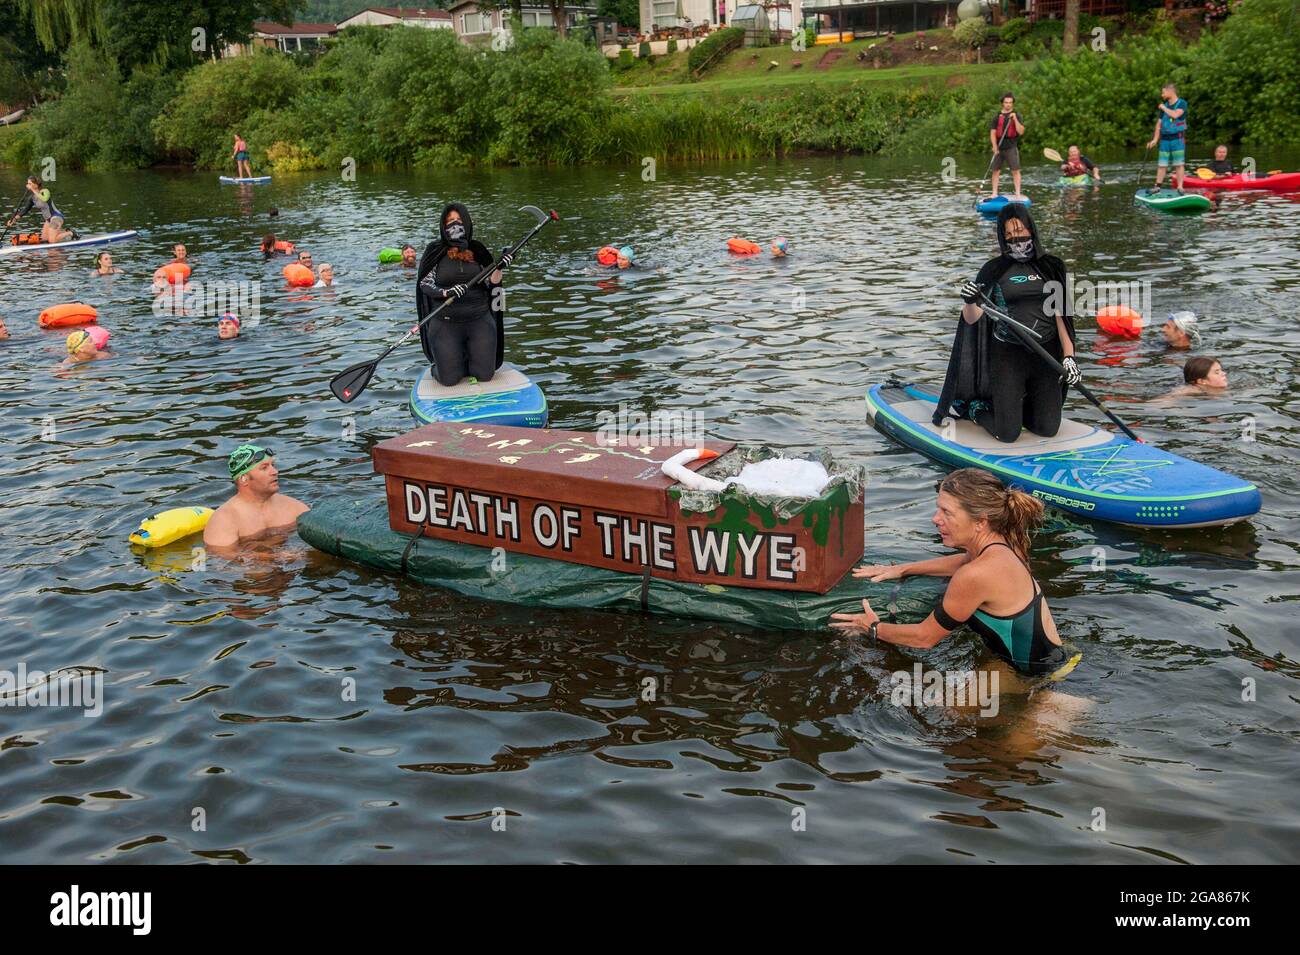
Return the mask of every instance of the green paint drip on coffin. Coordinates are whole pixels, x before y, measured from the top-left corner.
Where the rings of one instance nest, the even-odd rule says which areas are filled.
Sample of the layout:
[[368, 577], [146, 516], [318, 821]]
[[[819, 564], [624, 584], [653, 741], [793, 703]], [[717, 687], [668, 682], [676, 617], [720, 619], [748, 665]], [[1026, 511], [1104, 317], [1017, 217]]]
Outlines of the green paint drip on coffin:
[[[739, 550], [736, 538], [742, 535], [747, 539], [758, 533], [750, 517], [756, 517], [763, 530], [775, 530], [782, 522], [773, 507], [752, 499], [729, 487], [720, 497], [721, 519], [707, 525], [708, 529], [723, 532], [729, 531], [727, 563], [728, 574], [734, 574], [738, 569]], [[816, 545], [823, 548], [827, 545], [832, 522], [838, 522], [840, 534], [840, 555], [843, 555], [844, 519], [851, 503], [848, 484], [840, 482], [820, 497], [805, 502], [793, 509], [791, 520], [802, 515], [803, 527], [809, 530]], [[669, 494], [681, 505], [681, 495], [679, 487], [669, 489]], [[711, 517], [718, 513], [718, 509], [702, 512]], [[683, 508], [683, 516], [693, 513]]]

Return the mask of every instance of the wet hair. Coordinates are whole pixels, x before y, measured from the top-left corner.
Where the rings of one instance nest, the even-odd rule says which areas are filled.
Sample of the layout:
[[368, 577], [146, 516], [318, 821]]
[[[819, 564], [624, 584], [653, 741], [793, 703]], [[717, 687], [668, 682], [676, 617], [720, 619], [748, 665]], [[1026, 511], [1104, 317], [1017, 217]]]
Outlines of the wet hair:
[[274, 251], [274, 246], [276, 241], [276, 237], [274, 233], [269, 233], [263, 236], [261, 247], [261, 251], [268, 255]]
[[111, 255], [110, 251], [104, 250], [97, 253], [94, 258], [94, 263], [96, 268], [100, 267], [102, 263], [102, 259], [104, 255]]
[[975, 468], [964, 468], [952, 472], [939, 483], [939, 491], [949, 494], [973, 520], [987, 520], [991, 529], [1003, 537], [1015, 553], [1028, 564], [1029, 547], [1033, 531], [1042, 523], [1045, 508], [1040, 500], [1024, 492], [1007, 487], [991, 473]]
[[277, 207], [272, 207], [269, 211], [268, 215], [273, 218], [279, 216], [279, 211]]
[[1196, 356], [1188, 359], [1184, 366], [1183, 372], [1185, 383], [1193, 385], [1206, 378], [1214, 365], [1219, 363], [1218, 359], [1210, 356]]

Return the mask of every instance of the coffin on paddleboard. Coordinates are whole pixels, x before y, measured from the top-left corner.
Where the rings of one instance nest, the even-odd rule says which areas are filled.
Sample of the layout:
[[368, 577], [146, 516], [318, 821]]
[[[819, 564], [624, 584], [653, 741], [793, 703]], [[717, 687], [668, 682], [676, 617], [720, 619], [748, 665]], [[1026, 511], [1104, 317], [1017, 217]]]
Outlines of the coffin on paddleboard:
[[549, 414], [546, 398], [540, 387], [519, 369], [506, 362], [487, 383], [468, 378], [453, 386], [443, 386], [436, 381], [430, 368], [426, 367], [413, 385], [410, 396], [410, 408], [416, 420], [424, 424], [448, 421], [541, 428], [546, 426]]
[[[739, 587], [824, 593], [836, 585], [864, 553], [863, 485], [859, 468], [829, 481], [819, 496], [794, 503], [764, 500], [735, 487], [723, 491], [707, 510], [660, 469], [664, 461], [695, 445], [678, 443], [649, 446], [611, 442], [598, 433], [439, 422], [377, 444], [372, 451], [374, 469], [384, 477], [390, 527], [393, 531], [664, 579]], [[722, 455], [700, 470], [722, 473], [748, 452], [728, 442], [704, 442], [701, 446]]]
[[1253, 516], [1261, 507], [1260, 492], [1254, 484], [1147, 444], [1081, 422], [1063, 419], [1057, 435], [1048, 439], [1025, 431], [1015, 443], [1000, 443], [973, 421], [946, 419], [944, 427], [932, 424], [939, 394], [928, 387], [892, 384], [872, 386], [866, 397], [868, 415], [881, 433], [951, 468], [975, 467], [990, 471], [1003, 480], [1060, 509], [1100, 520], [1141, 527], [1187, 528], [1229, 524]]

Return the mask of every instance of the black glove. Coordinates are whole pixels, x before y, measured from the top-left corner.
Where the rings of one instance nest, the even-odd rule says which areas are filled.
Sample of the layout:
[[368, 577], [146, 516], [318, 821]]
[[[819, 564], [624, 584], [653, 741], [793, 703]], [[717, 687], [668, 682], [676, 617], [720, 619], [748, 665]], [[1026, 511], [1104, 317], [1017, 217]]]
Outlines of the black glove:
[[1061, 363], [1064, 371], [1064, 378], [1069, 385], [1078, 385], [1083, 378], [1073, 357], [1064, 357]]
[[451, 298], [458, 299], [464, 295], [467, 290], [466, 286], [462, 284], [459, 284], [445, 290], [445, 298]]
[[513, 253], [511, 253], [508, 248], [502, 250], [502, 254], [498, 264], [498, 268], [504, 268], [509, 266], [513, 261]]
[[973, 280], [969, 280], [960, 287], [959, 291], [964, 302], [968, 304], [974, 304], [981, 298], [982, 292], [981, 286]]

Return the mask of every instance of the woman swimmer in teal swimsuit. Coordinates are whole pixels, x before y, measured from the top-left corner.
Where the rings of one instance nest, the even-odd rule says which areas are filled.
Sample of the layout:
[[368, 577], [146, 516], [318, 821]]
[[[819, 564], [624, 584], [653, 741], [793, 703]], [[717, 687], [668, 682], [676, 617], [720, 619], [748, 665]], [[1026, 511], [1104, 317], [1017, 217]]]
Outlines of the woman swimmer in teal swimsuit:
[[917, 574], [952, 578], [943, 597], [922, 624], [884, 624], [865, 599], [862, 614], [834, 614], [832, 627], [849, 632], [861, 632], [898, 645], [926, 649], [935, 646], [963, 623], [979, 634], [992, 652], [1024, 675], [1048, 675], [1059, 679], [1076, 666], [1081, 656], [1063, 646], [1042, 591], [1028, 567], [1028, 551], [1032, 530], [1041, 522], [1044, 508], [1037, 498], [1004, 486], [998, 478], [982, 470], [970, 468], [953, 471], [939, 485], [937, 509], [933, 519], [944, 545], [962, 551], [950, 556], [905, 564], [865, 566], [854, 570], [854, 576], [880, 582]]

